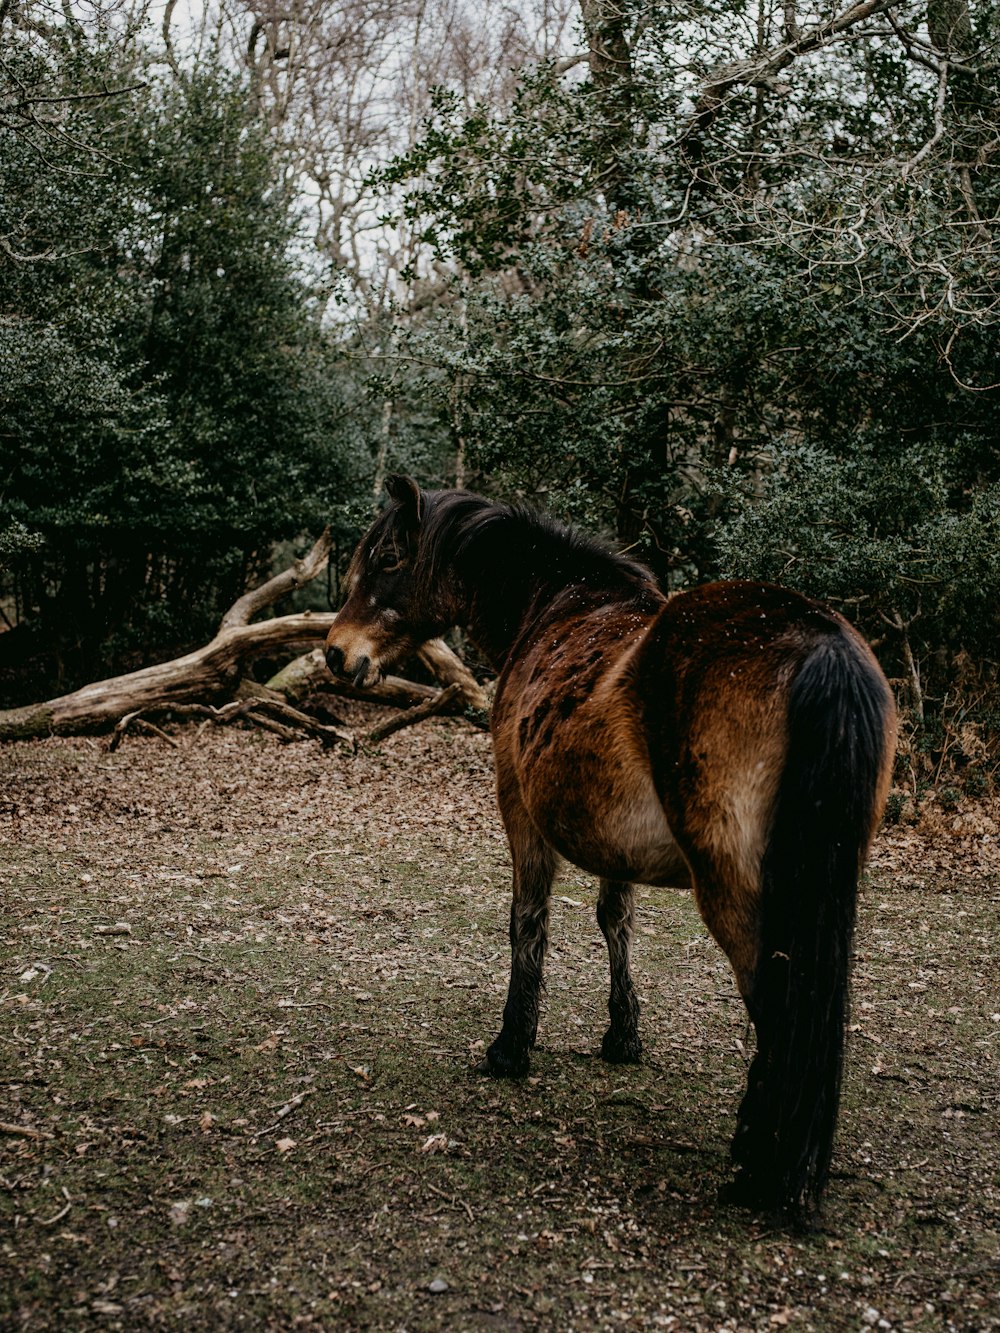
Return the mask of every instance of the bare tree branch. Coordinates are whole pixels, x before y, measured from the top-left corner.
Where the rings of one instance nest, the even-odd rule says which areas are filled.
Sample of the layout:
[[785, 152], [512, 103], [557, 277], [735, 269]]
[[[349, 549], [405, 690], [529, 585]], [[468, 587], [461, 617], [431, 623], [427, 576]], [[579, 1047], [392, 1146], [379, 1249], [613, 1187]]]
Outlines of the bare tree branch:
[[372, 742], [381, 741], [397, 731], [443, 711], [451, 704], [460, 693], [460, 687], [456, 684], [451, 684], [440, 691], [432, 698], [372, 729], [368, 734], [367, 739]]
[[709, 129], [731, 92], [749, 86], [775, 87], [774, 78], [801, 56], [827, 46], [871, 17], [888, 9], [893, 0], [859, 0], [833, 18], [798, 33], [795, 39], [751, 59], [742, 60], [723, 67], [703, 83], [692, 117], [677, 142], [682, 143], [700, 137]]
[[309, 552], [292, 566], [260, 587], [245, 594], [232, 605], [222, 618], [220, 629], [247, 625], [259, 611], [315, 579], [326, 566], [332, 545], [331, 530], [327, 527]]

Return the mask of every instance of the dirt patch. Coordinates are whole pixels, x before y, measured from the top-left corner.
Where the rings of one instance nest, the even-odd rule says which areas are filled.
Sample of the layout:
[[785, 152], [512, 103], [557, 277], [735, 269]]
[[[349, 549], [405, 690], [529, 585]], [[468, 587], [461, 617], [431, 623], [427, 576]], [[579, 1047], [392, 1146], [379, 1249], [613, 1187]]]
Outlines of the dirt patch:
[[471, 1069], [498, 1028], [506, 982], [507, 853], [493, 803], [489, 739], [457, 722], [435, 722], [355, 755], [248, 733], [179, 733], [183, 748], [135, 738], [111, 756], [100, 741], [27, 742], [0, 749], [0, 836], [5, 844], [0, 929], [0, 1209], [0, 1326], [21, 1329], [208, 1327], [382, 1329], [1000, 1329], [1000, 981], [1000, 876], [996, 808], [940, 810], [923, 828], [890, 828], [880, 840], [862, 900], [844, 1112], [823, 1228], [801, 1235], [716, 1204], [747, 1057], [746, 1021], [727, 966], [683, 893], [642, 890], [636, 965], [647, 1057], [641, 1068], [609, 1068], [595, 1055], [606, 1020], [606, 954], [593, 917], [594, 885], [568, 869], [557, 886], [543, 1028], [530, 1079], [515, 1085], [480, 1079]]

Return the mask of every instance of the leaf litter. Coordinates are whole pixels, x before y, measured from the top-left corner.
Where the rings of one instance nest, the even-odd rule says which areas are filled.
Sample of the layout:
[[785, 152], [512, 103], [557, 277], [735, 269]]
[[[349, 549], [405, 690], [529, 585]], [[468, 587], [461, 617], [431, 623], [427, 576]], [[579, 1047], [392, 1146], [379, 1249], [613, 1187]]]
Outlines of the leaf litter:
[[254, 733], [178, 731], [176, 749], [150, 735], [110, 755], [101, 740], [25, 741], [0, 750], [0, 835], [5, 845], [0, 926], [0, 1326], [24, 1329], [203, 1326], [471, 1329], [991, 1329], [1000, 1328], [1000, 1059], [1000, 992], [994, 958], [1000, 930], [1000, 812], [996, 802], [936, 809], [880, 835], [861, 902], [844, 1110], [823, 1226], [803, 1235], [717, 1206], [752, 1040], [727, 966], [683, 893], [641, 889], [636, 964], [646, 1055], [637, 1069], [607, 1067], [595, 1055], [606, 1020], [606, 951], [593, 919], [594, 885], [568, 868], [557, 883], [540, 1041], [529, 1080], [497, 1084], [472, 1072], [498, 1025], [506, 988], [509, 861], [493, 800], [489, 739], [451, 719], [427, 724], [352, 755]]

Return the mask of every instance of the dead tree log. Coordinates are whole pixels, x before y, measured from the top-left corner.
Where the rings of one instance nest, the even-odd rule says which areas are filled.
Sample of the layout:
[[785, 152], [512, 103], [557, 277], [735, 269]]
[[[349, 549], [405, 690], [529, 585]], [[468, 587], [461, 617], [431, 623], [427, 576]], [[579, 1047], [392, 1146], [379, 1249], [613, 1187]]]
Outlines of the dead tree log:
[[[241, 597], [224, 615], [217, 634], [207, 645], [171, 661], [91, 684], [69, 694], [32, 705], [0, 711], [0, 740], [111, 731], [128, 714], [135, 720], [192, 705], [212, 705], [229, 702], [237, 695], [245, 666], [252, 658], [282, 651], [308, 651], [304, 671], [315, 671], [325, 688], [340, 688], [325, 668], [319, 647], [335, 620], [335, 614], [306, 612], [250, 623], [250, 618], [283, 596], [310, 581], [325, 567], [330, 548], [330, 536], [327, 530], [304, 558], [271, 580]], [[458, 657], [439, 640], [420, 651], [443, 684], [457, 683], [464, 706], [478, 710], [488, 707], [485, 694]], [[426, 701], [435, 691], [391, 678], [386, 684], [364, 692], [362, 697], [408, 707]], [[288, 706], [303, 694], [274, 688], [263, 692]], [[272, 707], [270, 721], [274, 729], [281, 725]], [[345, 687], [342, 692], [357, 696], [359, 692]], [[293, 670], [295, 662], [274, 680]]]
[[[409, 708], [436, 698], [438, 691], [432, 686], [391, 675], [374, 687], [357, 687], [348, 681], [331, 679], [321, 647], [309, 653], [297, 657], [267, 681], [267, 688], [293, 703], [318, 690], [329, 690], [345, 697]], [[445, 687], [455, 684], [459, 688], [449, 697], [454, 711], [469, 710], [488, 714], [489, 696], [461, 660], [439, 639], [425, 645], [418, 655], [423, 663]]]
[[244, 664], [253, 657], [318, 637], [321, 632], [309, 612], [254, 624], [223, 628], [208, 645], [177, 659], [128, 674], [93, 683], [64, 696], [0, 713], [0, 740], [55, 734], [63, 735], [111, 729], [126, 713], [161, 710], [172, 704], [203, 703], [230, 697], [238, 684]]
[[445, 685], [454, 684], [459, 686], [458, 696], [466, 707], [486, 713], [489, 708], [489, 698], [463, 661], [441, 639], [433, 639], [424, 644], [418, 652], [419, 658], [435, 677]]

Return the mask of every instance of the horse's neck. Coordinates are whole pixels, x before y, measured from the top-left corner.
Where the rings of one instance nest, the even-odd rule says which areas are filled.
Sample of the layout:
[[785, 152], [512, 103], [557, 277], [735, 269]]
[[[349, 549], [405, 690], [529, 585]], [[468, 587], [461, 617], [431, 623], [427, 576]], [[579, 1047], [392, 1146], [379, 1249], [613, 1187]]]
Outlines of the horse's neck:
[[[643, 595], [642, 584], [629, 578], [615, 566], [614, 557], [609, 555], [602, 569], [602, 558], [589, 551], [582, 555], [573, 549], [570, 539], [558, 531], [535, 526], [519, 516], [513, 515], [487, 529], [464, 553], [456, 573], [465, 593], [466, 628], [496, 668], [502, 667], [515, 644], [530, 627], [566, 610], [566, 599], [572, 597], [575, 611], [584, 611], [591, 601], [595, 608], [611, 601]], [[650, 585], [651, 596], [659, 597]]]
[[555, 597], [543, 584], [528, 584], [512, 587], [509, 580], [498, 581], [492, 588], [487, 585], [479, 587], [469, 601], [467, 625], [470, 635], [486, 655], [495, 669], [500, 669], [506, 661], [514, 644], [521, 638], [527, 623], [543, 618]]

